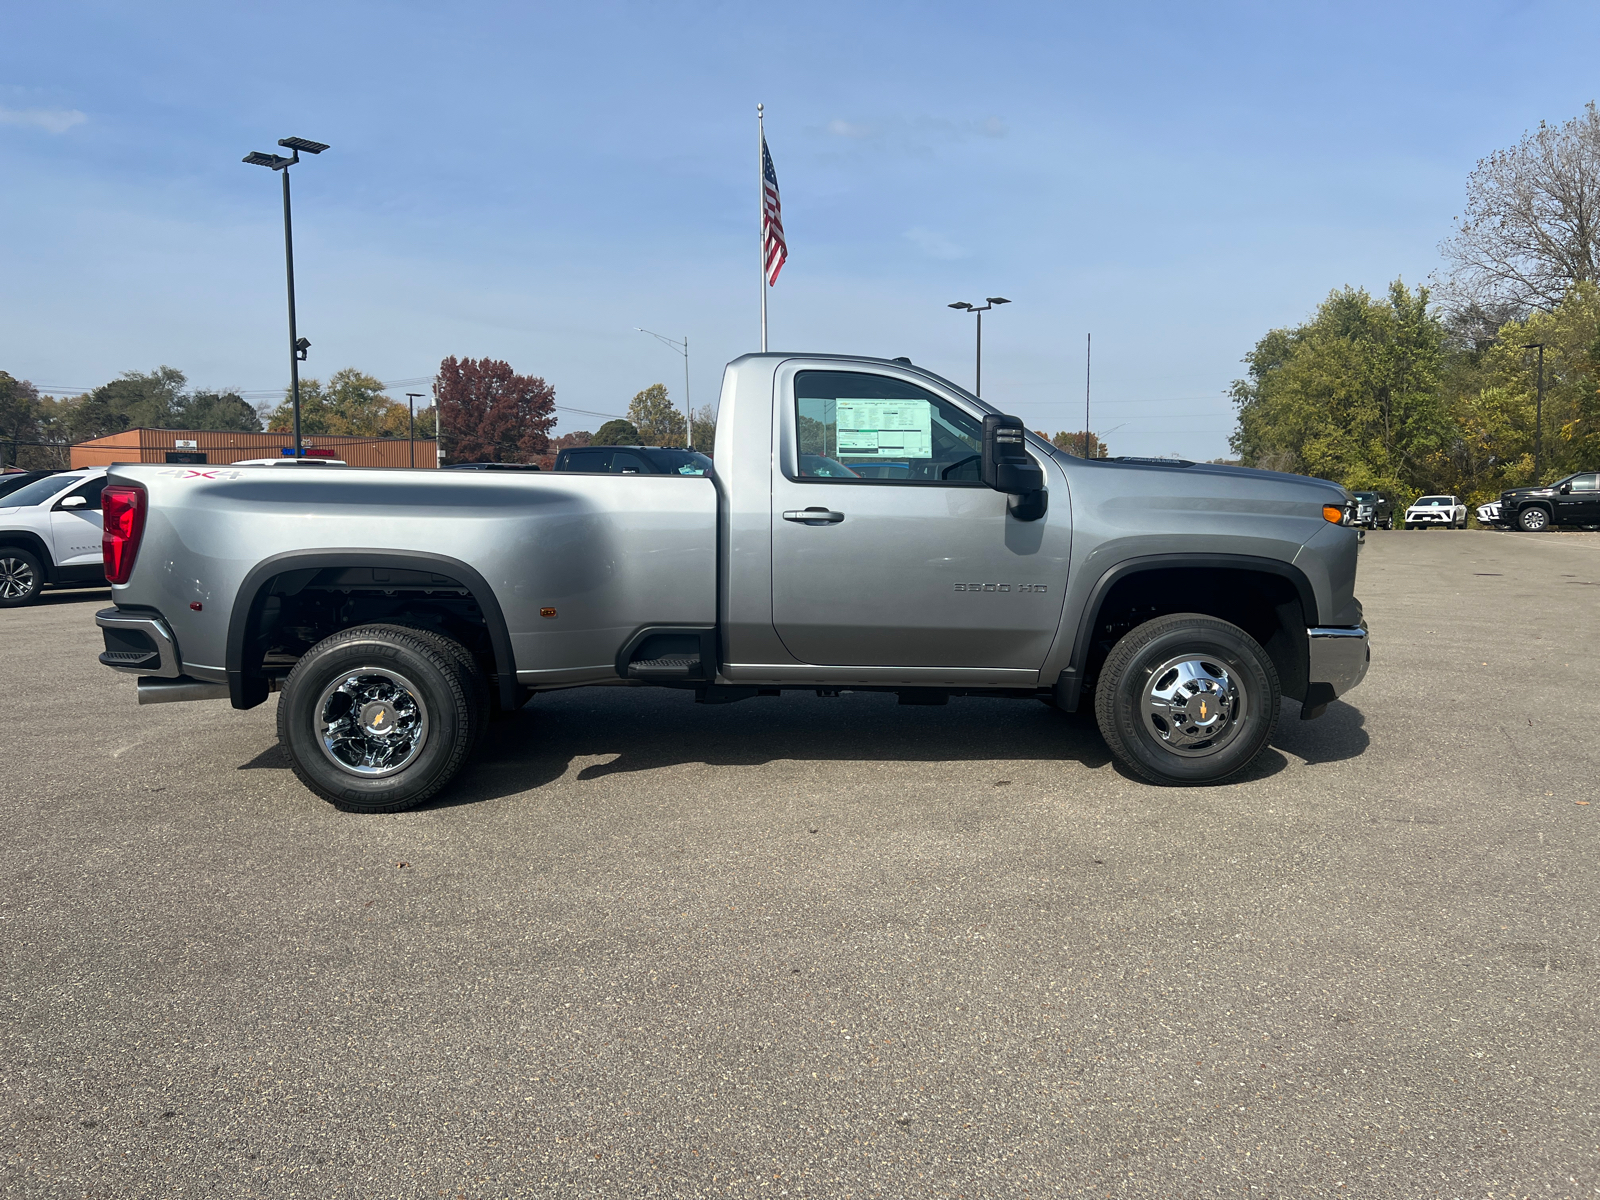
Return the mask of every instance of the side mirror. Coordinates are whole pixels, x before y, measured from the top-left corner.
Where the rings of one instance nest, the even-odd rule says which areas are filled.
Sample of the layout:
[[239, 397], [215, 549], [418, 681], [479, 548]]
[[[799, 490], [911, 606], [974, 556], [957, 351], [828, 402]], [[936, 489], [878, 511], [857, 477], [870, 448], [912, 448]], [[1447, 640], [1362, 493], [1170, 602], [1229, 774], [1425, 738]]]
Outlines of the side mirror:
[[1011, 497], [1010, 510], [1019, 520], [1032, 521], [1044, 515], [1047, 503], [1043, 470], [1027, 451], [1024, 425], [1019, 417], [1001, 415], [985, 415], [983, 422], [983, 441], [981, 459], [981, 479], [984, 484]]
[[1560, 494], [1570, 494], [1572, 490], [1570, 483], [1563, 483], [1559, 489]]
[[75, 495], [67, 497], [60, 502], [59, 508], [64, 510], [85, 508], [89, 502], [86, 497], [79, 495]]

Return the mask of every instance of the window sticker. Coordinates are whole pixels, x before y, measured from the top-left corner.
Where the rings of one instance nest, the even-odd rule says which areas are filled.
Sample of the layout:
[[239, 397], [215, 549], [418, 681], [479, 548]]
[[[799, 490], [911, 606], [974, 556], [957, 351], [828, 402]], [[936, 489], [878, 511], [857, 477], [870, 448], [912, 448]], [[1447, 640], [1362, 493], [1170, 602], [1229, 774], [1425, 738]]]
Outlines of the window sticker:
[[838, 398], [836, 402], [837, 424], [837, 453], [842, 457], [932, 458], [932, 405], [924, 399], [856, 399]]

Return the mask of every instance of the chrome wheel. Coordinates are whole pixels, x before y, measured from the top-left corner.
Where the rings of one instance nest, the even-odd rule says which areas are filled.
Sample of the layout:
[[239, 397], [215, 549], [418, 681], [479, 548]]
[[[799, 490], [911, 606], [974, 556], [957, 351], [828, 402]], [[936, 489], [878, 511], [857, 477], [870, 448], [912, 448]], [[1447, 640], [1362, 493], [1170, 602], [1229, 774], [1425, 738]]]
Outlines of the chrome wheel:
[[402, 675], [373, 666], [339, 676], [325, 688], [314, 709], [320, 743], [325, 755], [340, 769], [363, 778], [377, 778], [397, 773], [416, 759], [426, 743], [429, 725], [427, 710], [414, 685]]
[[0, 600], [20, 600], [29, 596], [38, 588], [38, 577], [32, 563], [26, 560], [14, 557], [0, 557]]
[[1538, 532], [1544, 530], [1549, 521], [1548, 514], [1541, 508], [1529, 508], [1523, 510], [1518, 519], [1519, 524], [1522, 530], [1530, 532]]
[[1245, 715], [1248, 697], [1242, 682], [1227, 667], [1212, 659], [1187, 654], [1170, 659], [1152, 671], [1142, 691], [1140, 709], [1146, 731], [1169, 752], [1185, 757], [1201, 757], [1221, 752], [1236, 736]]

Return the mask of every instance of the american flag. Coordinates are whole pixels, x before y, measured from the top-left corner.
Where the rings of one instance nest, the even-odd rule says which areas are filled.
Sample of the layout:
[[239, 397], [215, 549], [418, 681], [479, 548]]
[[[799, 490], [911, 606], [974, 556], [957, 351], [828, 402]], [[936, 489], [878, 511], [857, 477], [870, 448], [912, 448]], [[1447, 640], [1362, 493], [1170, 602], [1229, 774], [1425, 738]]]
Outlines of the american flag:
[[762, 141], [763, 203], [762, 216], [762, 238], [764, 267], [768, 286], [774, 285], [787, 258], [787, 252], [782, 223], [778, 184], [771, 156], [763, 134]]

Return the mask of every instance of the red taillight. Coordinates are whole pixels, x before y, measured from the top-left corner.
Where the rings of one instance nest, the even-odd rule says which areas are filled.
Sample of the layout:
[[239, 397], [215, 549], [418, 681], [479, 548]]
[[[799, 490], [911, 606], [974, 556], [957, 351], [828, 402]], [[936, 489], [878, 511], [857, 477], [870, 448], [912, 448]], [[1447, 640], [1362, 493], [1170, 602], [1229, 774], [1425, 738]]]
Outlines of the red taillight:
[[111, 584], [125, 584], [131, 574], [144, 528], [147, 498], [143, 488], [124, 485], [108, 485], [102, 492], [103, 531], [102, 544], [104, 573]]

